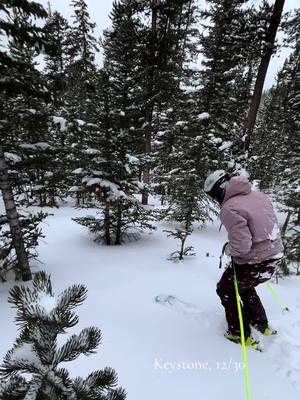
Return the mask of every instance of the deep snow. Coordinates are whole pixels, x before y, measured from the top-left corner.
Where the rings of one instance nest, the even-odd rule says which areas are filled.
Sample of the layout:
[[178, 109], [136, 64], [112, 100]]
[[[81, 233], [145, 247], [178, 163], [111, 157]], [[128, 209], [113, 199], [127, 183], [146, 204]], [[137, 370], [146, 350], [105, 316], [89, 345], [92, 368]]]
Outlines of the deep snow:
[[[226, 231], [218, 231], [219, 225], [217, 221], [203, 230], [197, 228], [187, 244], [195, 246], [196, 256], [177, 264], [167, 261], [167, 256], [178, 247], [176, 241], [166, 237], [161, 224], [156, 232], [143, 235], [141, 240], [117, 247], [106, 247], [95, 244], [86, 229], [75, 223], [71, 218], [92, 212], [85, 210], [80, 211], [69, 207], [62, 207], [49, 217], [43, 227], [46, 238], [39, 247], [40, 259], [45, 265], [36, 263], [35, 270], [43, 269], [52, 274], [53, 285], [56, 293], [75, 283], [84, 283], [88, 288], [88, 299], [77, 309], [81, 321], [71, 332], [79, 333], [81, 329], [93, 325], [102, 328], [103, 341], [97, 354], [87, 358], [82, 356], [77, 360], [66, 365], [72, 375], [86, 376], [90, 371], [108, 366], [115, 368], [119, 376], [119, 382], [127, 391], [129, 400], [153, 400], [193, 398], [242, 400], [246, 398], [240, 346], [226, 341], [222, 336], [226, 327], [223, 310], [215, 291], [215, 286], [223, 271], [218, 269], [220, 251], [226, 238]], [[278, 337], [264, 339], [265, 353], [248, 351], [251, 395], [252, 400], [282, 399], [297, 400], [300, 395], [300, 278], [294, 277], [280, 282], [276, 290], [291, 310], [289, 314], [283, 315], [279, 306], [263, 284], [259, 290], [268, 313], [270, 321], [279, 331]], [[9, 288], [9, 283], [0, 285], [0, 314], [1, 328], [0, 359], [11, 347], [18, 332], [13, 320], [15, 313], [9, 306], [6, 300]], [[162, 301], [169, 295], [175, 296], [169, 302], [157, 303], [155, 299]], [[67, 338], [61, 337], [61, 343]]]

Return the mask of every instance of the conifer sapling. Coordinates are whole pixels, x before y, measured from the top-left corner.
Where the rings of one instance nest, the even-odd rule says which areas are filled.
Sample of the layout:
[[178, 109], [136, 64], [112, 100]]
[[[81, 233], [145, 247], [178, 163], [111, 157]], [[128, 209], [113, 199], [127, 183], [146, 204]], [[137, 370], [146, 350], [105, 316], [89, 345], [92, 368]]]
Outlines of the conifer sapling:
[[20, 328], [20, 334], [13, 347], [5, 356], [0, 372], [0, 399], [49, 400], [60, 399], [73, 400], [122, 400], [126, 398], [125, 390], [116, 387], [117, 379], [116, 373], [110, 368], [93, 372], [85, 379], [80, 377], [72, 379], [66, 369], [58, 366], [63, 362], [73, 361], [83, 354], [88, 356], [94, 353], [101, 341], [101, 332], [98, 328], [92, 327], [83, 329], [79, 334], [74, 334], [59, 348], [57, 341], [58, 335], [66, 333], [67, 329], [75, 326], [79, 319], [73, 310], [86, 299], [87, 291], [85, 285], [73, 285], [57, 296], [53, 291], [50, 276], [44, 272], [40, 272], [34, 276], [32, 288], [21, 286], [15, 286], [10, 292], [9, 302], [17, 311], [16, 321]]

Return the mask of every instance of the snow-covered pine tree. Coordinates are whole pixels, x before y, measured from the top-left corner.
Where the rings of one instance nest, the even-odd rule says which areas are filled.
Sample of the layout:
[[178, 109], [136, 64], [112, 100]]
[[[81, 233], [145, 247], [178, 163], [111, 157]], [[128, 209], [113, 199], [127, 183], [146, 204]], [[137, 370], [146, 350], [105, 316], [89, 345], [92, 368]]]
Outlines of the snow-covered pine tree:
[[46, 66], [44, 72], [48, 87], [52, 95], [52, 101], [49, 105], [49, 111], [50, 119], [48, 123], [49, 136], [55, 146], [55, 152], [52, 152], [52, 158], [55, 165], [55, 170], [48, 174], [48, 186], [51, 186], [56, 198], [64, 198], [68, 192], [71, 183], [70, 179], [70, 170], [74, 169], [72, 151], [68, 137], [68, 123], [67, 119], [69, 115], [67, 109], [67, 91], [68, 75], [66, 70], [67, 66], [67, 33], [70, 29], [68, 22], [58, 11], [52, 11], [49, 4], [47, 20], [44, 29], [55, 51], [45, 57]]
[[166, 196], [167, 204], [160, 214], [160, 218], [172, 223], [170, 229], [165, 230], [169, 236], [180, 241], [180, 250], [172, 253], [169, 258], [174, 261], [182, 260], [185, 256], [195, 255], [191, 246], [186, 246], [186, 241], [193, 231], [195, 223], [201, 223], [203, 227], [205, 222], [210, 219], [212, 209], [209, 202], [202, 190], [202, 185], [196, 170], [191, 169], [191, 163], [187, 163], [183, 166], [182, 159], [180, 156], [180, 152], [176, 152], [178, 161], [178, 167], [168, 173], [167, 177], [168, 181], [168, 190], [171, 192]]
[[298, 275], [300, 270], [300, 172], [299, 168], [300, 162], [300, 156], [299, 152], [300, 144], [300, 123], [299, 119], [300, 111], [300, 18], [300, 12], [298, 8], [295, 15], [291, 20], [288, 29], [289, 37], [293, 40], [294, 50], [289, 61], [289, 67], [291, 80], [288, 89], [285, 108], [285, 120], [282, 129], [284, 134], [277, 152], [277, 159], [280, 160], [279, 164], [281, 168], [278, 172], [280, 177], [280, 183], [279, 200], [284, 203], [288, 210], [288, 218], [285, 224], [284, 240], [287, 254], [287, 259], [291, 267], [295, 268]]
[[[161, 36], [164, 43], [160, 48], [161, 53], [159, 60], [161, 63], [159, 71], [155, 72], [157, 75], [155, 85], [156, 96], [154, 96], [155, 103], [153, 111], [152, 131], [153, 161], [155, 168], [153, 172], [153, 178], [156, 182], [159, 177], [159, 172], [161, 169], [165, 170], [174, 168], [168, 157], [176, 140], [176, 134], [180, 135], [183, 127], [186, 133], [189, 127], [188, 108], [186, 102], [190, 104], [191, 98], [186, 95], [187, 91], [193, 87], [195, 73], [190, 64], [196, 61], [197, 51], [196, 41], [200, 35], [196, 25], [198, 12], [198, 8], [196, 2], [192, 1], [177, 1], [172, 3], [167, 3], [159, 9], [159, 22], [157, 26], [158, 31]], [[181, 108], [185, 109], [186, 113], [183, 118]], [[163, 26], [167, 27], [164, 32]]]
[[[206, 114], [199, 118], [199, 112], [195, 98], [196, 73], [192, 66], [192, 62], [196, 60], [197, 52], [197, 41], [199, 37], [199, 32], [196, 25], [198, 14], [198, 8], [195, 1], [178, 1], [172, 3], [166, 2], [158, 8], [156, 18], [156, 27], [157, 33], [164, 45], [158, 46], [161, 52], [159, 62], [162, 62], [161, 68], [155, 69], [155, 100], [152, 113], [151, 132], [152, 181], [155, 192], [161, 196], [161, 202], [165, 205], [165, 209], [160, 213], [160, 217], [180, 225], [173, 231], [167, 231], [173, 236], [179, 239], [181, 243], [181, 250], [172, 254], [172, 259], [180, 259], [191, 252], [191, 248], [185, 246], [186, 239], [192, 231], [194, 222], [203, 222], [209, 218], [210, 207], [202, 190], [203, 179], [211, 164], [209, 159], [210, 149], [212, 145], [199, 129], [200, 124], [205, 124]], [[150, 65], [154, 62], [149, 60]]]
[[205, 127], [206, 134], [211, 136], [211, 140], [219, 144], [215, 159], [219, 160], [219, 167], [232, 167], [235, 161], [239, 162], [239, 156], [243, 157], [242, 144], [241, 140], [243, 136], [248, 107], [256, 71], [256, 64], [261, 56], [266, 31], [269, 7], [266, 1], [259, 9], [249, 5], [247, 0], [208, 0], [209, 7], [201, 14], [205, 21], [205, 26], [200, 42], [204, 59], [202, 63], [203, 69], [200, 73], [200, 78], [199, 82], [201, 86], [198, 92], [198, 108], [201, 113], [208, 113], [210, 117]]
[[47, 79], [47, 83], [53, 97], [53, 104], [52, 106], [56, 113], [63, 112], [64, 105], [65, 101], [64, 96], [66, 90], [67, 82], [66, 66], [67, 60], [67, 33], [70, 29], [68, 22], [58, 11], [53, 11], [49, 5], [48, 12], [48, 16], [46, 20], [44, 30], [52, 44], [52, 45], [55, 50], [52, 54], [45, 57], [46, 66], [44, 71]]
[[[199, 121], [196, 115], [193, 101], [189, 102], [189, 99], [193, 96], [189, 93], [181, 93], [181, 100], [174, 105], [174, 109], [168, 111], [168, 129], [162, 132], [162, 136], [157, 138], [157, 146], [158, 159], [157, 166], [154, 170], [154, 182], [158, 184], [158, 188], [163, 195], [165, 206], [160, 213], [160, 218], [173, 223], [176, 227], [172, 234], [170, 229], [168, 233], [181, 241], [181, 250], [172, 254], [171, 258], [177, 260], [188, 254], [192, 249], [184, 247], [187, 237], [192, 233], [194, 224], [199, 223], [203, 224], [210, 219], [212, 208], [203, 190], [203, 177], [211, 165], [210, 158], [212, 145], [207, 138], [201, 136], [197, 130]], [[167, 144], [169, 144], [169, 150], [166, 154]], [[158, 147], [163, 144], [163, 151]], [[163, 158], [160, 157], [164, 154]]]
[[251, 152], [251, 139], [255, 125], [259, 108], [261, 103], [261, 99], [264, 85], [270, 61], [276, 47], [275, 44], [277, 31], [280, 24], [282, 14], [285, 2], [285, 0], [275, 0], [272, 10], [269, 17], [269, 22], [266, 31], [264, 47], [259, 63], [253, 92], [247, 117], [245, 129], [246, 133], [244, 139], [245, 144], [244, 148], [246, 153]]
[[[81, 201], [81, 207], [91, 207], [100, 209], [96, 217], [89, 216], [73, 219], [78, 223], [89, 228], [94, 235], [97, 242], [102, 242], [108, 245], [118, 245], [127, 240], [139, 237], [138, 232], [142, 229], [153, 229], [151, 212], [142, 206], [136, 195], [142, 192], [142, 187], [138, 179], [139, 165], [139, 160], [128, 152], [126, 130], [118, 130], [116, 116], [111, 120], [112, 116], [110, 111], [108, 117], [109, 127], [94, 131], [94, 141], [90, 144], [94, 147], [88, 147], [83, 151], [79, 165], [84, 165], [73, 172], [79, 182], [72, 190], [85, 195], [84, 205]], [[119, 114], [119, 119], [125, 118]]]
[[[150, 179], [150, 170], [152, 165], [151, 150], [156, 131], [159, 114], [168, 108], [167, 103], [171, 103], [179, 85], [184, 72], [184, 61], [187, 54], [185, 50], [191, 36], [190, 32], [196, 3], [192, 0], [180, 0], [163, 2], [158, 0], [144, 1], [134, 1], [123, 0], [116, 3], [117, 7], [125, 13], [132, 15], [132, 24], [136, 26], [129, 35], [131, 42], [125, 45], [120, 42], [120, 55], [123, 48], [130, 46], [135, 62], [131, 74], [140, 90], [139, 100], [140, 108], [139, 133], [143, 142], [140, 148], [144, 154], [141, 166], [143, 170], [141, 174], [142, 179], [146, 186], [142, 204], [147, 204]], [[115, 19], [115, 25], [123, 23]]]
[[[199, 72], [200, 79], [196, 80], [197, 74], [191, 70], [184, 82], [188, 90], [177, 93], [171, 107], [163, 113], [164, 117], [156, 142], [157, 155], [160, 147], [163, 157], [162, 163], [158, 162], [156, 169], [159, 176], [159, 187], [166, 195], [169, 205], [164, 212], [166, 216], [173, 213], [178, 221], [184, 216], [188, 229], [184, 229], [187, 233], [191, 231], [192, 222], [197, 221], [205, 222], [212, 210], [201, 190], [203, 182], [209, 171], [222, 165], [234, 167], [232, 152], [233, 143], [239, 141], [242, 134], [255, 71], [255, 61], [260, 57], [266, 26], [266, 16], [268, 7], [265, 5], [260, 9], [241, 7], [246, 1], [209, 1], [211, 7], [201, 14], [210, 22], [200, 41], [205, 59], [203, 63], [204, 69]], [[166, 191], [160, 186], [163, 181]]]
[[[149, 66], [148, 73], [144, 74], [145, 100], [145, 126], [146, 152], [152, 153], [151, 146], [155, 151], [155, 157], [151, 157], [156, 173], [161, 169], [157, 164], [158, 158], [165, 164], [164, 155], [170, 151], [170, 144], [174, 139], [174, 123], [180, 123], [180, 118], [167, 122], [168, 116], [177, 108], [176, 103], [181, 100], [183, 86], [190, 87], [193, 74], [190, 64], [195, 61], [197, 53], [197, 47], [196, 43], [200, 33], [195, 23], [198, 15], [198, 6], [196, 0], [180, 0], [172, 2], [153, 1], [151, 10], [152, 24], [148, 36], [150, 43], [144, 57], [144, 64]], [[153, 174], [153, 181], [159, 181], [158, 177]], [[149, 181], [149, 172], [146, 168], [146, 176]], [[166, 192], [166, 187], [161, 189]]]
[[44, 31], [54, 50], [50, 54], [46, 54], [44, 58], [45, 62], [44, 74], [47, 80], [47, 84], [51, 91], [53, 97], [51, 107], [57, 110], [64, 106], [64, 99], [63, 97], [65, 93], [67, 84], [66, 80], [67, 80], [66, 68], [67, 62], [67, 34], [70, 28], [68, 21], [57, 11], [53, 11], [50, 2], [48, 2], [47, 16], [44, 27]]
[[278, 74], [276, 85], [271, 88], [265, 97], [264, 102], [259, 113], [257, 125], [254, 134], [252, 142], [253, 156], [250, 160], [249, 164], [251, 175], [260, 181], [260, 189], [273, 189], [278, 182], [278, 160], [276, 156], [278, 148], [281, 144], [283, 134], [282, 127], [284, 127], [286, 116], [286, 100], [292, 78], [288, 60], [286, 60], [282, 69]]
[[197, 255], [194, 252], [194, 247], [192, 246], [186, 246], [186, 241], [189, 236], [192, 232], [191, 230], [187, 230], [183, 227], [179, 228], [178, 228], [171, 230], [163, 230], [169, 235], [167, 236], [180, 241], [180, 248], [169, 255], [168, 260], [172, 261], [176, 263], [183, 260], [184, 258]]
[[138, 60], [138, 54], [132, 43], [130, 36], [135, 35], [135, 23], [131, 9], [122, 2], [114, 4], [112, 15], [112, 28], [104, 34], [103, 46], [105, 59], [103, 70], [98, 73], [97, 108], [98, 121], [96, 125], [90, 125], [90, 134], [81, 158], [80, 167], [73, 172], [81, 179], [77, 187], [86, 193], [93, 193], [92, 201], [85, 205], [96, 205], [102, 210], [96, 218], [87, 217], [75, 219], [81, 224], [88, 227], [96, 236], [96, 241], [104, 241], [107, 245], [120, 244], [126, 239], [136, 235], [136, 231], [145, 228], [153, 230], [151, 213], [141, 205], [136, 195], [141, 194], [143, 187], [139, 181], [140, 162], [137, 156], [139, 136], [138, 126], [140, 114], [138, 99], [140, 89], [136, 80], [136, 71], [133, 72], [132, 63]]
[[[24, 96], [30, 93], [34, 96], [40, 96], [42, 100], [46, 95], [44, 88], [40, 87], [39, 83], [34, 80], [32, 75], [27, 76], [28, 66], [23, 60], [13, 58], [8, 52], [6, 48], [0, 48], [0, 74], [2, 78], [0, 81], [1, 96], [0, 107], [0, 140], [0, 159], [1, 163], [0, 172], [0, 178], [1, 189], [5, 205], [6, 213], [2, 220], [6, 220], [10, 228], [12, 246], [9, 244], [9, 249], [13, 248], [17, 259], [17, 263], [14, 267], [18, 277], [20, 270], [23, 280], [27, 280], [31, 279], [31, 274], [28, 261], [28, 255], [25, 248], [21, 225], [20, 223], [8, 170], [5, 160], [5, 153], [9, 153], [9, 159], [14, 161], [20, 161], [19, 157], [13, 153], [5, 151], [18, 139], [9, 137], [14, 140], [10, 143], [8, 140], [7, 128], [12, 119], [19, 117], [12, 112], [10, 115], [6, 115], [5, 108], [9, 101], [20, 96]], [[10, 39], [17, 43], [31, 46], [38, 51], [45, 49], [49, 49], [44, 35], [42, 29], [33, 23], [27, 25], [23, 25], [21, 30], [19, 24], [14, 17], [14, 11], [31, 18], [46, 18], [46, 13], [43, 7], [37, 3], [29, 2], [25, 0], [20, 3], [12, 0], [9, 0], [1, 5], [1, 9], [4, 13], [4, 17], [0, 22], [0, 30], [1, 38], [6, 44]], [[1, 263], [8, 255], [6, 251], [3, 258], [1, 258]], [[25, 75], [28, 79], [19, 79]]]
[[0, 143], [0, 187], [2, 194], [6, 215], [0, 215], [0, 279], [5, 282], [10, 271], [13, 270], [16, 279], [21, 278], [26, 281], [31, 279], [31, 273], [29, 263], [30, 260], [37, 257], [36, 248], [39, 240], [42, 235], [41, 231], [38, 227], [39, 223], [45, 218], [46, 214], [40, 212], [39, 214], [33, 215], [28, 212], [23, 212], [17, 209], [12, 188], [9, 177], [9, 171], [6, 159], [15, 162], [17, 155], [10, 153], [4, 153]]
[[[271, 88], [267, 94], [258, 116], [258, 120], [252, 139], [252, 148], [254, 156], [251, 157], [249, 166], [251, 174], [258, 180], [260, 188], [265, 191], [273, 193], [284, 193], [281, 186], [281, 181], [282, 169], [281, 162], [278, 157], [278, 148], [282, 146], [286, 116], [287, 93], [289, 89], [290, 78], [288, 62], [285, 62], [283, 69], [279, 73], [277, 77], [277, 84]], [[285, 275], [290, 273], [286, 260], [284, 259], [281, 265], [281, 272]], [[290, 215], [288, 211], [285, 223], [282, 229], [282, 235], [284, 238], [289, 222]]]
[[[37, 213], [33, 213], [24, 209], [19, 207], [17, 214], [20, 228], [22, 232], [25, 253], [30, 265], [32, 261], [38, 259], [38, 254], [37, 249], [40, 239], [44, 237], [42, 230], [40, 227], [41, 222], [47, 217], [47, 214], [41, 211]], [[13, 271], [16, 281], [22, 277], [22, 272], [19, 267], [19, 263], [17, 254], [14, 248], [13, 234], [9, 228], [7, 216], [0, 216], [0, 241], [1, 245], [0, 256], [0, 279], [3, 281], [9, 280]]]
[[77, 324], [79, 319], [73, 310], [86, 299], [87, 293], [86, 287], [82, 285], [74, 285], [68, 288], [58, 295], [53, 292], [50, 276], [43, 272], [39, 272], [34, 276], [32, 289], [22, 286], [16, 286], [12, 289], [8, 300], [17, 311], [16, 321], [21, 329], [19, 335], [13, 347], [6, 355], [0, 370], [1, 381], [0, 386], [0, 399], [68, 400], [94, 400], [98, 399], [109, 400], [122, 400], [126, 398], [125, 390], [116, 387], [117, 377], [114, 369], [108, 368], [90, 373], [86, 378], [71, 378], [66, 368], [59, 365], [74, 360], [81, 355], [89, 356], [95, 352], [101, 341], [101, 332], [98, 328], [92, 327], [84, 329], [78, 334], [74, 334], [59, 348], [57, 341], [58, 337]]
[[[57, 128], [57, 135], [64, 139], [63, 148], [64, 155], [66, 162], [64, 175], [69, 189], [74, 189], [74, 178], [71, 172], [83, 166], [83, 162], [82, 155], [91, 141], [89, 137], [92, 134], [98, 119], [97, 104], [97, 69], [95, 61], [96, 54], [98, 50], [98, 42], [94, 35], [95, 24], [91, 20], [86, 1], [82, 0], [73, 0], [71, 3], [74, 13], [72, 18], [73, 23], [67, 30], [64, 43], [66, 58], [65, 66], [66, 84], [64, 95], [64, 102], [62, 112], [55, 115], [55, 120], [58, 121]], [[63, 130], [61, 123], [63, 121]]]
[[[6, 131], [13, 140], [10, 144], [12, 152], [15, 152], [20, 155], [22, 160], [18, 165], [21, 167], [17, 184], [23, 196], [26, 194], [27, 202], [31, 204], [37, 204], [42, 206], [55, 204], [55, 195], [50, 177], [54, 168], [54, 154], [53, 141], [48, 136], [48, 119], [49, 108], [47, 103], [50, 99], [44, 78], [41, 73], [37, 70], [35, 58], [39, 53], [35, 46], [27, 42], [22, 42], [16, 37], [10, 37], [8, 45], [10, 56], [16, 61], [23, 64], [23, 80], [30, 82], [34, 82], [36, 92], [30, 90], [19, 93], [15, 96], [11, 96], [4, 106], [7, 118]], [[14, 9], [12, 19], [14, 26], [20, 31], [27, 31], [31, 29], [32, 25], [31, 17], [18, 9]]]
[[258, 178], [260, 178], [262, 188], [273, 190], [287, 217], [282, 229], [283, 238], [285, 242], [287, 265], [283, 265], [285, 274], [288, 270], [287, 266], [294, 267], [299, 271], [300, 259], [300, 244], [299, 237], [300, 207], [299, 188], [300, 184], [299, 163], [300, 128], [298, 115], [300, 111], [300, 43], [299, 38], [300, 14], [298, 11], [287, 25], [290, 44], [294, 46], [294, 51], [285, 63], [277, 78], [277, 84], [271, 90], [266, 100], [255, 135], [255, 144], [254, 148], [257, 159], [252, 164], [254, 171], [259, 171]]
[[118, 2], [114, 3], [111, 15], [112, 25], [110, 29], [104, 31], [102, 42], [104, 57], [104, 66], [102, 78], [110, 83], [104, 85], [106, 92], [102, 98], [102, 105], [104, 99], [109, 100], [111, 108], [113, 112], [109, 122], [107, 113], [103, 107], [104, 113], [105, 126], [112, 125], [115, 117], [116, 129], [130, 129], [126, 146], [130, 147], [131, 151], [137, 154], [141, 153], [144, 141], [142, 135], [142, 127], [143, 123], [141, 119], [143, 111], [143, 90], [141, 86], [143, 71], [140, 64], [140, 45], [142, 25], [133, 2], [127, 0], [123, 0]]
[[93, 97], [95, 93], [95, 74], [96, 70], [95, 57], [98, 50], [98, 42], [94, 35], [95, 23], [91, 22], [86, 1], [82, 0], [72, 0], [71, 5], [74, 11], [72, 26], [67, 30], [66, 43], [66, 53], [67, 59], [66, 63], [67, 83], [66, 100], [67, 98], [67, 107], [69, 115], [68, 121], [74, 124], [74, 143], [81, 143], [84, 138], [84, 130], [76, 133], [76, 120], [85, 121], [85, 123], [92, 122], [92, 116], [95, 115], [95, 105], [93, 101]]

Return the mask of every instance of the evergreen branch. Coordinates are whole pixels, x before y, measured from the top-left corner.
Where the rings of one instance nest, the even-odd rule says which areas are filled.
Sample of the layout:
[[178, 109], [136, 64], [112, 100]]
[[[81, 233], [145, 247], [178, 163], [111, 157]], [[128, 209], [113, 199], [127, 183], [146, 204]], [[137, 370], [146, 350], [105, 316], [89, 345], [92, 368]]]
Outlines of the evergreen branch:
[[87, 288], [83, 285], [78, 284], [80, 285], [74, 285], [68, 288], [59, 295], [57, 302], [57, 308], [59, 309], [63, 309], [70, 310], [82, 304], [85, 300], [87, 296]]
[[66, 378], [66, 374], [65, 373], [61, 374], [60, 372], [58, 375], [56, 371], [50, 371], [49, 373], [48, 371], [46, 378], [48, 386], [50, 386], [50, 387], [53, 393], [54, 391], [54, 395], [53, 397], [49, 396], [49, 400], [52, 400], [52, 398], [56, 398], [70, 400], [75, 400], [76, 398], [75, 393], [73, 389], [71, 380], [67, 377], [67, 379], [64, 378]]
[[11, 378], [7, 381], [1, 382], [0, 385], [0, 398], [3, 400], [23, 400], [26, 393], [28, 389], [28, 383], [23, 377], [15, 376]]
[[36, 292], [48, 294], [48, 295], [53, 297], [53, 293], [51, 281], [51, 275], [49, 275], [44, 271], [39, 271], [35, 276], [33, 280], [33, 287]]
[[22, 316], [28, 311], [26, 307], [34, 301], [37, 297], [30, 289], [23, 286], [15, 286], [9, 291], [9, 295], [8, 302], [13, 305], [14, 308], [17, 308], [17, 315], [16, 319], [22, 319]]
[[18, 39], [15, 39], [23, 42], [25, 41], [33, 45], [35, 45], [34, 39], [39, 41], [38, 33], [43, 33], [43, 29], [39, 27], [33, 26], [21, 26], [15, 25], [2, 19], [0, 19], [0, 29], [4, 31], [8, 36], [11, 36]]
[[70, 328], [78, 324], [79, 318], [75, 313], [69, 311], [65, 312], [67, 311], [56, 310], [52, 315], [53, 319], [53, 323], [57, 326], [58, 333], [65, 333], [66, 328]]
[[30, 383], [29, 388], [24, 398], [24, 400], [37, 400], [38, 398], [38, 394], [43, 382], [43, 377], [39, 375], [40, 376], [35, 376]]
[[115, 400], [124, 400], [126, 397], [126, 393], [124, 389], [120, 388], [114, 389], [117, 383], [117, 376], [114, 370], [110, 368], [106, 368], [102, 371], [96, 371], [89, 375], [85, 380], [81, 378], [76, 378], [73, 383], [73, 387], [76, 394], [78, 400], [106, 400], [110, 399]]
[[117, 375], [113, 369], [108, 367], [101, 371], [96, 371], [90, 374], [84, 381], [84, 385], [86, 385], [86, 387], [104, 387], [109, 388], [116, 385], [118, 379]]
[[64, 368], [61, 368], [56, 370], [56, 374], [67, 386], [67, 384], [71, 384], [71, 380], [69, 376], [69, 372]]
[[125, 400], [127, 396], [127, 395], [126, 391], [122, 388], [118, 388], [118, 389], [110, 391], [107, 395], [105, 400]]
[[36, 2], [25, 0], [2, 0], [2, 4], [0, 8], [1, 10], [1, 8], [6, 11], [5, 6], [11, 8], [18, 8], [22, 10], [25, 14], [29, 15], [33, 15], [38, 18], [46, 18], [48, 14], [42, 5]]
[[8, 353], [3, 360], [3, 364], [0, 369], [0, 376], [7, 379], [8, 377], [16, 375], [14, 374], [25, 372], [23, 373], [40, 374], [42, 373], [41, 366], [35, 365], [29, 360], [14, 360], [10, 358], [10, 355], [8, 351]]
[[[4, 92], [4, 95], [8, 97], [13, 96], [21, 94], [20, 93], [43, 99], [49, 102], [50, 94], [45, 89], [41, 87], [38, 78], [33, 83], [32, 78], [29, 74], [28, 69], [28, 64], [22, 61], [13, 59], [7, 52], [0, 51], [0, 90]], [[40, 77], [40, 73], [37, 70], [33, 69], [30, 71], [37, 76], [35, 77]], [[23, 79], [16, 79], [13, 75], [18, 75], [23, 77]]]
[[54, 358], [54, 364], [57, 365], [62, 362], [72, 361], [76, 359], [80, 354], [89, 355], [95, 353], [96, 348], [98, 347], [101, 341], [101, 332], [98, 328], [92, 327], [84, 329], [79, 335], [72, 335], [68, 340], [57, 352]]

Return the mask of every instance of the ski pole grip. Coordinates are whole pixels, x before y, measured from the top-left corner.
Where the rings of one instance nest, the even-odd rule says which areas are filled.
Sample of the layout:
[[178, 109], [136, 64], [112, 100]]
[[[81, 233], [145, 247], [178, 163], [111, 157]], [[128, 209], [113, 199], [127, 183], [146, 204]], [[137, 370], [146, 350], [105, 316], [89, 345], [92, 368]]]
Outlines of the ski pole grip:
[[223, 246], [222, 251], [220, 256], [219, 269], [223, 268], [222, 267], [222, 259], [225, 253], [225, 251], [226, 245], [230, 242], [226, 242]]

